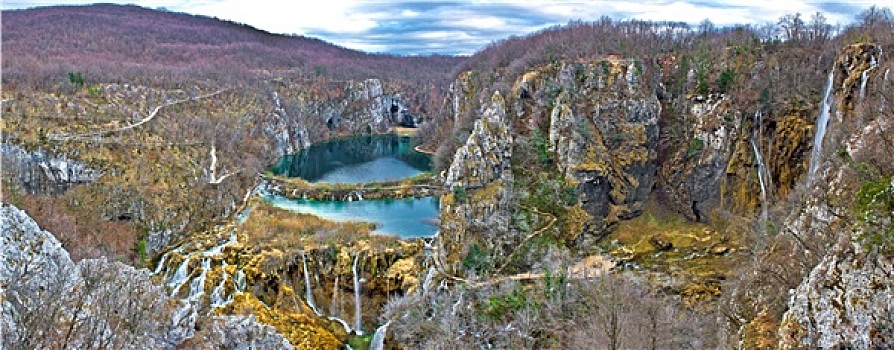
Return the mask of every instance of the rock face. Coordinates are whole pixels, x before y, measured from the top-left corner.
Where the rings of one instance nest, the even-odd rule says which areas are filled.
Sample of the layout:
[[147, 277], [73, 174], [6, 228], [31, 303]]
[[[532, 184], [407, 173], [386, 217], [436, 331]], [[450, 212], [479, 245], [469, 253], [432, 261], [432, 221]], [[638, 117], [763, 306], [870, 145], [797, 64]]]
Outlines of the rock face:
[[191, 340], [196, 344], [190, 344], [192, 349], [222, 349], [245, 350], [251, 349], [264, 350], [291, 350], [295, 348], [281, 335], [273, 327], [259, 323], [255, 316], [216, 316], [211, 319], [209, 329], [195, 336], [199, 339]]
[[386, 92], [385, 84], [380, 79], [367, 79], [362, 81], [334, 82], [295, 82], [279, 81], [273, 84], [270, 96], [274, 109], [264, 119], [263, 130], [265, 135], [271, 139], [279, 156], [296, 153], [314, 143], [334, 136], [346, 134], [365, 134], [385, 132], [392, 126], [417, 127], [422, 121], [422, 117], [412, 114], [397, 92]]
[[53, 235], [40, 229], [24, 212], [10, 205], [3, 205], [0, 229], [4, 234], [0, 238], [0, 255], [4, 260], [0, 267], [0, 288], [4, 293], [0, 299], [2, 303], [3, 343], [12, 349], [25, 348], [45, 348], [63, 344], [79, 349], [100, 344], [115, 348], [126, 348], [136, 346], [149, 349], [171, 348], [193, 334], [195, 318], [180, 317], [178, 311], [182, 305], [178, 301], [169, 299], [162, 289], [151, 283], [148, 270], [138, 270], [125, 264], [98, 259], [86, 259], [75, 265]]
[[499, 93], [495, 93], [490, 106], [484, 112], [482, 118], [475, 121], [473, 130], [463, 147], [457, 150], [452, 163], [446, 175], [445, 184], [452, 189], [461, 186], [467, 188], [479, 188], [498, 180], [507, 180], [511, 176], [510, 169], [510, 160], [512, 153], [512, 137], [508, 127], [504, 106], [505, 102]]
[[[683, 117], [667, 123], [682, 123], [687, 137], [665, 137], [665, 156], [659, 169], [660, 186], [669, 204], [692, 220], [705, 221], [709, 208], [721, 207], [722, 187], [728, 173], [734, 181], [741, 176], [749, 180], [754, 170], [754, 156], [747, 138], [742, 139], [739, 143], [741, 117], [731, 109], [728, 97], [719, 94], [682, 98], [679, 108]], [[750, 182], [740, 187], [744, 193], [759, 193], [759, 189]], [[745, 208], [750, 210], [760, 203], [750, 203]], [[759, 196], [748, 196], [750, 200]], [[673, 128], [669, 125], [665, 125], [669, 129]]]
[[836, 253], [826, 256], [794, 292], [789, 303], [789, 309], [783, 318], [780, 332], [780, 349], [823, 348], [881, 349], [894, 347], [894, 266], [890, 258], [883, 256], [870, 256], [849, 244]]
[[[605, 234], [612, 225], [623, 219], [629, 219], [639, 214], [655, 182], [659, 130], [658, 123], [661, 107], [649, 83], [641, 81], [641, 61], [611, 59], [589, 63], [565, 63], [556, 71], [540, 72], [540, 91], [533, 91], [533, 96], [548, 99], [544, 102], [554, 105], [549, 114], [549, 148], [557, 154], [559, 171], [577, 183], [577, 190], [582, 207], [593, 219], [585, 225], [580, 241], [589, 243]], [[522, 87], [528, 95], [531, 89]], [[523, 80], [519, 86], [529, 85]], [[525, 114], [536, 114], [535, 110]], [[556, 95], [552, 100], [549, 95]]]
[[52, 156], [41, 150], [30, 152], [18, 146], [4, 143], [0, 148], [0, 156], [3, 162], [3, 172], [16, 177], [19, 188], [30, 194], [39, 194], [46, 195], [59, 194], [72, 187], [92, 182], [102, 177], [102, 172], [91, 169], [82, 163], [71, 160], [64, 156]]
[[473, 129], [464, 146], [458, 149], [446, 174], [445, 185], [453, 191], [441, 197], [440, 217], [442, 225], [440, 238], [447, 261], [456, 262], [466, 255], [470, 246], [477, 244], [492, 252], [499, 252], [512, 246], [515, 238], [508, 234], [510, 213], [512, 177], [510, 166], [513, 139], [506, 119], [505, 102], [500, 93], [495, 93], [490, 104], [479, 119], [475, 121]]
[[[786, 229], [811, 243], [817, 241], [819, 245], [836, 238], [839, 242], [830, 248], [818, 246], [811, 249], [825, 253], [820, 262], [791, 294], [779, 333], [779, 347], [784, 349], [805, 348], [848, 348], [861, 349], [894, 347], [894, 301], [892, 294], [894, 268], [890, 256], [869, 250], [852, 242], [867, 234], [875, 234], [879, 227], [861, 225], [861, 215], [853, 212], [854, 198], [861, 185], [857, 180], [855, 165], [868, 164], [878, 167], [884, 172], [891, 172], [890, 163], [885, 163], [890, 151], [885, 135], [891, 132], [891, 122], [871, 109], [859, 111], [853, 109], [853, 104], [860, 94], [861, 79], [873, 68], [879, 53], [878, 47], [866, 44], [856, 44], [845, 48], [834, 65], [832, 118], [824, 141], [825, 149], [837, 149], [846, 156], [832, 155], [830, 150], [821, 154], [815, 177], [809, 181], [804, 203], [793, 211], [785, 223]], [[838, 213], [855, 213], [852, 221]]]

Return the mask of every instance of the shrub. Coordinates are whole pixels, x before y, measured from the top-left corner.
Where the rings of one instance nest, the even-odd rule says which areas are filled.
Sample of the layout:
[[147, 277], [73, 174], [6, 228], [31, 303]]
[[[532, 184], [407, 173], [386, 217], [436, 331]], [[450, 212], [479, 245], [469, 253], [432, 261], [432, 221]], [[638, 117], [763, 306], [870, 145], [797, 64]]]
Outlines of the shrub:
[[492, 265], [486, 249], [482, 247], [478, 244], [474, 242], [470, 247], [468, 252], [462, 261], [463, 269], [480, 273], [491, 269]]

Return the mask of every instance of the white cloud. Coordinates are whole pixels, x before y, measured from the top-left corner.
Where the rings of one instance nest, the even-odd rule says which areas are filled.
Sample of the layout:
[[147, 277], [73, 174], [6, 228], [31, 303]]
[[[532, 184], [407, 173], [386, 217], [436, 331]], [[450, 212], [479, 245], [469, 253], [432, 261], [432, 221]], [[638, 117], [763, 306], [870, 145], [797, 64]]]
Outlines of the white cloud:
[[[387, 3], [374, 0], [326, 0], [314, 3], [278, 0], [120, 0], [120, 3], [132, 3], [151, 8], [164, 7], [174, 11], [211, 16], [246, 24], [274, 33], [313, 35], [346, 47], [368, 51], [380, 52], [389, 51], [388, 36], [401, 38], [400, 53], [429, 53], [434, 46], [442, 53], [470, 53], [470, 44], [486, 43], [511, 35], [522, 35], [544, 28], [574, 20], [596, 20], [603, 16], [619, 19], [641, 19], [657, 21], [680, 21], [696, 24], [707, 18], [719, 27], [743, 23], [761, 24], [776, 21], [785, 14], [800, 12], [806, 21], [823, 6], [851, 11], [857, 6], [867, 7], [872, 4], [861, 0], [839, 3], [819, 3], [812, 0], [756, 0], [752, 1], [730, 0], [663, 0], [641, 1], [603, 0], [581, 1], [543, 1], [477, 0], [466, 2], [435, 3], [431, 1], [403, 0]], [[10, 0], [3, 3], [3, 9], [20, 8], [58, 4], [86, 4], [97, 0]], [[855, 13], [835, 12], [824, 12], [830, 23], [848, 23], [854, 18]], [[462, 42], [452, 52], [448, 40]], [[425, 40], [438, 40], [442, 42], [433, 44]], [[408, 42], [407, 38], [419, 40], [415, 43]]]

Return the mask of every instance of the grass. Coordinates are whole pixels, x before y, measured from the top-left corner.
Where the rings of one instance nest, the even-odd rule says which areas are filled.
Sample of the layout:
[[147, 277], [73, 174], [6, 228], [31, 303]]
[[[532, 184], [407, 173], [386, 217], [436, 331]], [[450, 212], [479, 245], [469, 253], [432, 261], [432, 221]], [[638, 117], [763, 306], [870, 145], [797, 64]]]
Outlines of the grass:
[[[660, 274], [668, 274], [682, 279], [684, 286], [681, 292], [687, 297], [700, 298], [699, 294], [719, 294], [719, 285], [718, 280], [732, 271], [742, 248], [742, 238], [739, 232], [719, 224], [713, 225], [690, 221], [681, 215], [662, 208], [653, 200], [648, 202], [642, 215], [634, 219], [621, 222], [602, 244], [602, 248], [621, 261], [633, 263], [646, 270]], [[658, 249], [651, 241], [657, 234], [672, 244], [672, 248], [665, 250]]]

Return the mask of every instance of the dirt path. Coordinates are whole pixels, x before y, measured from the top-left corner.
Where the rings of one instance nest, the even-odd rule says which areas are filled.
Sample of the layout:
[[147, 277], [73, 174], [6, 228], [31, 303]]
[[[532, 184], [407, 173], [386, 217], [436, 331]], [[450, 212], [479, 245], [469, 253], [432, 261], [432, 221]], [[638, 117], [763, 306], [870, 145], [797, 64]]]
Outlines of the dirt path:
[[208, 94], [186, 99], [177, 100], [160, 105], [150, 112], [147, 117], [135, 123], [125, 126], [117, 128], [81, 134], [74, 134], [72, 135], [65, 133], [54, 134], [48, 135], [48, 139], [54, 141], [64, 141], [86, 139], [104, 135], [133, 129], [152, 121], [163, 108], [190, 101], [199, 100], [215, 96], [228, 90], [229, 89], [224, 89]]

